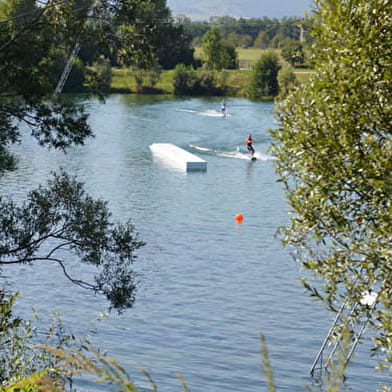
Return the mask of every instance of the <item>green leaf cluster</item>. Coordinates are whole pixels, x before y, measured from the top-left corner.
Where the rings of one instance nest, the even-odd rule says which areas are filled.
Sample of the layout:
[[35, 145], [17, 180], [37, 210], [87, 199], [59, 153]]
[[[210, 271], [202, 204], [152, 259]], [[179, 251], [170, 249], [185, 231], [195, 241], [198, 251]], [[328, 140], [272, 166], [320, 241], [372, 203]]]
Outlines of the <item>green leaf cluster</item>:
[[273, 150], [278, 158], [277, 171], [287, 190], [287, 197], [293, 211], [291, 222], [285, 233], [284, 243], [294, 248], [296, 257], [304, 266], [323, 278], [324, 284], [320, 296], [332, 308], [340, 296], [347, 296], [353, 301], [359, 301], [364, 290], [370, 288], [378, 293], [378, 304], [371, 313], [377, 348], [381, 348], [387, 363], [392, 363], [392, 181], [391, 82], [392, 3], [386, 0], [357, 1], [317, 0], [315, 13], [313, 58], [316, 74], [279, 105], [278, 116], [280, 128], [272, 132], [274, 139]]

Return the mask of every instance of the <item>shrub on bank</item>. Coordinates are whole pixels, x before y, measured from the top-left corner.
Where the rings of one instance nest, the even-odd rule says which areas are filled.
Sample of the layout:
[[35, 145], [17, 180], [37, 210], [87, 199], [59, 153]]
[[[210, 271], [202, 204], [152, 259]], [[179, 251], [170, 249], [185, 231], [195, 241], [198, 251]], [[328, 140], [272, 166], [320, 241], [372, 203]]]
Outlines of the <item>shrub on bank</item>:
[[178, 64], [175, 69], [173, 79], [173, 91], [175, 95], [223, 95], [223, 88], [219, 86], [219, 74], [215, 72], [204, 70], [199, 73], [192, 67], [188, 67], [182, 64]]
[[281, 67], [278, 55], [272, 51], [266, 51], [261, 55], [252, 72], [252, 77], [247, 89], [247, 94], [250, 99], [261, 99], [266, 96], [277, 96], [279, 92], [278, 73]]

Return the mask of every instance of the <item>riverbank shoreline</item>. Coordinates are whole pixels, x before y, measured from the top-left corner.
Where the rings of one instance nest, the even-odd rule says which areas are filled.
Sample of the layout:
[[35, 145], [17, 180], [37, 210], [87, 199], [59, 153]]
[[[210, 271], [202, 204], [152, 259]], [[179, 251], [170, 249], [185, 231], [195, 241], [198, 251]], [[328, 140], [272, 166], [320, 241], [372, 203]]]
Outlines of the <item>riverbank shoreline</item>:
[[[174, 91], [173, 86], [174, 70], [166, 70], [162, 71], [159, 81], [152, 87], [150, 86], [144, 86], [140, 89], [137, 85], [131, 70], [122, 68], [112, 68], [113, 75], [110, 93], [129, 94], [162, 94], [173, 95]], [[251, 80], [252, 72], [248, 69], [241, 69], [239, 70], [229, 70], [219, 71], [220, 75], [219, 76], [223, 81], [222, 92], [222, 96], [245, 98], [247, 97], [246, 91], [247, 87]], [[312, 72], [308, 70], [295, 69], [294, 73], [298, 81], [301, 83], [307, 79]], [[196, 72], [200, 73], [206, 71], [199, 68]]]

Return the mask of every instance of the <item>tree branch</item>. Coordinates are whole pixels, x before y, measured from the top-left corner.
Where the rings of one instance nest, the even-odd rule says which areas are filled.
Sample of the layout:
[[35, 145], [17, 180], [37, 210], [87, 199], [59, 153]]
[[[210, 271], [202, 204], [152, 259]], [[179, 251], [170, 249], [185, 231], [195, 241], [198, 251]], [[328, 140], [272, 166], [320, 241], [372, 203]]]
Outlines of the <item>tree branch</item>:
[[97, 289], [97, 287], [93, 285], [81, 280], [73, 279], [68, 273], [62, 261], [58, 259], [50, 259], [57, 262], [61, 267], [66, 278], [70, 280], [73, 283], [80, 286], [80, 287], [94, 291], [98, 290]]

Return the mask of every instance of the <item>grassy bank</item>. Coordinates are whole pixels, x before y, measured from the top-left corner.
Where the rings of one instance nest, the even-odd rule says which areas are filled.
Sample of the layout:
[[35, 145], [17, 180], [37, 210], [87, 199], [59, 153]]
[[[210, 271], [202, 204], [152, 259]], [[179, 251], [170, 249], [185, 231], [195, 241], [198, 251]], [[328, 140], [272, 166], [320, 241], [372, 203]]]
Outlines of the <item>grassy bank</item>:
[[[132, 73], [129, 69], [125, 69], [113, 68], [113, 77], [111, 85], [112, 90], [116, 92], [133, 93], [137, 93], [137, 86], [134, 77], [133, 78]], [[167, 94], [173, 94], [173, 80], [174, 70], [168, 70], [162, 72], [160, 80], [155, 87], [156, 92], [159, 92]]]
[[[224, 71], [226, 75], [226, 84], [228, 88], [227, 96], [233, 96], [242, 97], [246, 96], [246, 89], [248, 84], [249, 84], [252, 73], [250, 69], [241, 69], [239, 70], [228, 70]], [[137, 93], [137, 87], [132, 72], [128, 69], [119, 69], [115, 68], [113, 71], [113, 78], [111, 86], [113, 92], [128, 93]], [[146, 89], [144, 93], [150, 93], [173, 94], [173, 82], [174, 70], [168, 70], [162, 72], [160, 81], [155, 85], [154, 89]], [[307, 80], [311, 72], [306, 69], [296, 69], [294, 72], [299, 82], [302, 83]], [[197, 72], [202, 72], [202, 70], [197, 70]]]
[[[230, 96], [245, 96], [246, 87], [250, 81], [251, 73], [247, 70], [229, 70], [225, 71], [226, 76], [226, 84], [228, 87], [228, 92]], [[113, 71], [113, 79], [111, 85], [113, 92], [130, 93], [137, 93], [137, 88], [136, 83], [131, 71], [127, 69], [119, 69], [115, 68]], [[156, 84], [151, 92], [167, 94], [173, 94], [173, 82], [174, 70], [168, 70], [162, 72], [160, 81]], [[197, 70], [197, 72], [204, 72], [201, 70]]]
[[[252, 74], [251, 70], [262, 54], [265, 49], [253, 48], [237, 48], [240, 70], [228, 70], [224, 71], [226, 75], [227, 95], [242, 97], [246, 96], [246, 90]], [[130, 70], [124, 69], [113, 69], [113, 78], [111, 87], [113, 92], [132, 93], [137, 93], [137, 86]], [[144, 93], [152, 93], [173, 94], [173, 82], [174, 70], [168, 70], [162, 72], [160, 81], [154, 87], [154, 89], [145, 89]], [[312, 71], [308, 69], [295, 69], [294, 72], [298, 81], [302, 83], [308, 79], [309, 75]], [[202, 47], [195, 48], [195, 58], [202, 58]], [[202, 72], [202, 70], [197, 70], [197, 72]], [[276, 49], [279, 54], [280, 50]]]
[[[249, 69], [254, 66], [259, 59], [262, 54], [266, 49], [256, 48], [236, 48], [238, 56], [239, 63], [240, 69]], [[201, 47], [195, 47], [195, 58], [202, 59], [203, 57], [203, 51]], [[273, 50], [280, 54], [280, 49], [267, 49], [269, 50]]]

